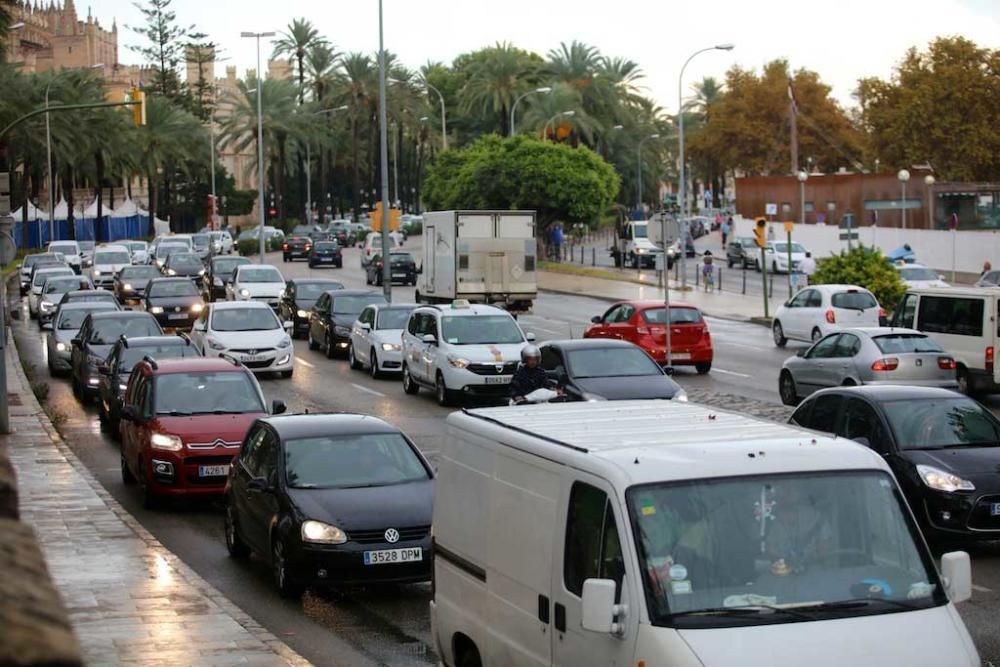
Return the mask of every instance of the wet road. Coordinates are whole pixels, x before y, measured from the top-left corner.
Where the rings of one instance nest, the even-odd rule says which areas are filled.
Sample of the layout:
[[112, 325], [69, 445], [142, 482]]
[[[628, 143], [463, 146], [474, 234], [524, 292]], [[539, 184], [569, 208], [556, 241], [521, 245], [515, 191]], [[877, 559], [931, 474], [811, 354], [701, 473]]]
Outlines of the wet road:
[[[257, 558], [244, 562], [231, 560], [225, 551], [220, 507], [184, 505], [158, 511], [143, 510], [136, 492], [120, 482], [118, 443], [100, 432], [94, 406], [83, 407], [71, 394], [68, 382], [47, 377], [43, 336], [24, 310], [22, 320], [13, 322], [19, 348], [33, 367], [31, 376], [50, 383], [49, 407], [69, 445], [111, 494], [168, 548], [235, 603], [306, 658], [320, 665], [406, 665], [435, 663], [428, 618], [429, 585], [382, 587], [307, 595], [299, 602], [281, 600], [273, 589], [267, 567]], [[357, 411], [373, 414], [403, 428], [434, 463], [443, 433], [443, 418], [450, 410], [438, 407], [428, 392], [415, 397], [404, 396], [398, 379], [373, 380], [365, 373], [350, 370], [346, 362], [326, 359], [321, 353], [309, 351], [305, 341], [295, 341], [296, 369], [292, 379], [260, 378], [267, 399], [283, 399], [292, 411]], [[712, 373], [703, 377], [681, 369], [676, 377], [687, 390], [732, 394], [778, 404], [777, 377], [781, 362], [796, 349], [792, 343], [785, 351], [774, 347], [767, 329], [756, 325], [709, 318], [716, 354]], [[989, 546], [973, 549], [974, 599], [961, 609], [984, 657], [1000, 663], [1000, 643], [995, 620], [1000, 609], [1000, 549]], [[542, 294], [533, 314], [520, 318], [524, 329], [535, 333], [540, 340], [581, 336], [591, 317], [606, 310], [609, 304], [592, 298]], [[345, 269], [310, 270], [304, 263], [286, 264], [272, 256], [287, 279], [315, 274], [337, 278], [348, 287], [365, 287], [356, 250], [345, 251]], [[413, 288], [394, 288], [394, 302], [412, 301]]]

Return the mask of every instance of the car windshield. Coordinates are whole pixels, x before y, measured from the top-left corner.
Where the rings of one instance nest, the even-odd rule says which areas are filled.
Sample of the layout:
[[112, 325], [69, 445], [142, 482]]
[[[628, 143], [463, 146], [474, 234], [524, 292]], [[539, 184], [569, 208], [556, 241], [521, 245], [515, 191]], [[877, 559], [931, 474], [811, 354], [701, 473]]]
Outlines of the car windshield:
[[74, 255], [78, 254], [78, 246], [74, 243], [51, 243], [48, 248], [50, 252], [60, 252], [66, 255]]
[[272, 309], [266, 308], [235, 308], [217, 309], [213, 311], [211, 327], [214, 331], [225, 332], [256, 331], [279, 329], [280, 325]]
[[901, 353], [944, 353], [943, 349], [938, 343], [928, 336], [920, 334], [890, 334], [872, 337], [874, 342], [881, 352], [888, 354]]
[[120, 278], [124, 280], [151, 279], [161, 275], [159, 271], [153, 266], [146, 265], [144, 266], [137, 266], [123, 267], [119, 274]]
[[935, 281], [939, 280], [939, 276], [933, 271], [924, 267], [909, 267], [905, 268], [899, 269], [900, 276], [903, 280], [914, 281]]
[[431, 476], [404, 437], [397, 433], [379, 433], [292, 439], [285, 441], [285, 473], [288, 484], [294, 488], [349, 488], [374, 487], [426, 480]]
[[191, 249], [185, 244], [175, 242], [166, 244], [162, 243], [158, 245], [155, 253], [156, 257], [162, 259], [173, 253], [182, 252], [187, 252]]
[[870, 293], [857, 291], [846, 291], [832, 294], [831, 301], [833, 307], [845, 309], [862, 310], [878, 307], [878, 303]]
[[[672, 324], [689, 323], [699, 323], [703, 321], [701, 314], [697, 309], [682, 307], [674, 307], [672, 306], [670, 310], [670, 321]], [[641, 311], [642, 316], [645, 321], [650, 324], [664, 324], [666, 313], [666, 308], [652, 308]]]
[[415, 261], [413, 257], [410, 253], [391, 253], [390, 256], [390, 264], [395, 264], [414, 263]]
[[259, 266], [257, 267], [250, 267], [240, 270], [239, 275], [240, 282], [249, 283], [278, 283], [283, 282], [283, 278], [278, 270], [272, 267]]
[[74, 275], [73, 271], [68, 268], [60, 268], [52, 270], [37, 271], [31, 285], [39, 287], [46, 281], [56, 276], [66, 275], [70, 276]]
[[146, 246], [145, 242], [139, 241], [132, 241], [125, 245], [132, 251], [142, 251], [146, 250]]
[[385, 303], [385, 297], [381, 294], [372, 294], [368, 295], [344, 296], [335, 296], [332, 300], [332, 312], [336, 314], [341, 314], [345, 315], [354, 314], [359, 314], [367, 305]]
[[162, 331], [152, 316], [141, 317], [115, 317], [93, 320], [91, 332], [88, 342], [92, 344], [103, 345], [113, 344], [120, 336], [124, 335], [128, 338], [136, 337], [162, 335]]
[[85, 318], [91, 313], [96, 312], [114, 310], [114, 306], [110, 304], [105, 304], [97, 303], [90, 307], [66, 309], [61, 310], [56, 328], [60, 330], [76, 330], [80, 329]]
[[316, 300], [324, 292], [333, 289], [343, 289], [342, 285], [338, 283], [322, 282], [297, 282], [295, 285], [295, 292], [297, 299], [304, 300]]
[[1000, 446], [1000, 423], [975, 400], [964, 397], [937, 399], [915, 399], [883, 402], [884, 410], [900, 448], [918, 450], [969, 447]]
[[[788, 244], [785, 242], [774, 242], [774, 248], [777, 253], [788, 253]], [[805, 253], [806, 251], [805, 247], [798, 243], [791, 243], [791, 253]]]
[[118, 306], [117, 300], [113, 293], [105, 290], [87, 290], [81, 292], [64, 295], [63, 299], [73, 303], [92, 302], [109, 303]]
[[86, 285], [87, 279], [73, 276], [61, 276], [59, 277], [51, 277], [44, 282], [43, 294], [63, 293], [74, 290], [81, 289], [81, 285]]
[[646, 224], [637, 224], [633, 226], [633, 234], [635, 238], [648, 238], [648, 230]]
[[186, 253], [175, 253], [170, 256], [169, 261], [170, 268], [181, 269], [201, 268], [203, 266], [200, 258], [196, 254]]
[[459, 345], [486, 344], [518, 344], [524, 341], [523, 333], [517, 324], [510, 315], [495, 315], [447, 316], [442, 317], [442, 337], [447, 343]]
[[616, 347], [614, 348], [597, 348], [573, 350], [568, 353], [568, 364], [575, 378], [625, 377], [663, 375], [663, 371], [657, 365], [646, 353], [637, 348]]
[[154, 392], [154, 408], [157, 415], [183, 416], [201, 414], [264, 413], [263, 401], [255, 384], [246, 371], [216, 371], [212, 372], [170, 373], [156, 376]]
[[224, 259], [216, 260], [213, 263], [213, 272], [217, 275], [231, 275], [234, 269], [238, 266], [250, 263], [244, 258], [228, 258]]
[[77, 244], [82, 251], [87, 251], [89, 252], [94, 250], [96, 245], [95, 241], [78, 241]]
[[153, 281], [147, 288], [147, 297], [152, 298], [195, 296], [200, 294], [194, 284], [187, 278], [177, 280]]
[[203, 248], [208, 247], [210, 242], [210, 238], [208, 234], [196, 234], [191, 237], [192, 241], [194, 247], [198, 247]]
[[339, 247], [338, 243], [329, 241], [320, 241], [315, 244], [314, 249], [318, 251], [326, 251], [335, 250]]
[[408, 319], [411, 312], [411, 308], [388, 308], [379, 310], [377, 320], [377, 329], [385, 329], [392, 330], [405, 328]]
[[685, 628], [707, 628], [822, 619], [925, 608], [947, 602], [931, 561], [915, 544], [916, 529], [890, 476], [880, 471], [853, 471], [837, 473], [804, 473], [704, 480], [634, 487], [626, 494], [653, 624]]
[[187, 344], [153, 344], [124, 348], [119, 365], [119, 373], [128, 374], [134, 366], [147, 355], [157, 360], [172, 358], [197, 357], [201, 356], [193, 345]]
[[131, 264], [131, 256], [129, 252], [125, 251], [107, 251], [105, 252], [99, 252], [95, 255], [94, 262], [95, 265], [104, 265], [127, 264]]

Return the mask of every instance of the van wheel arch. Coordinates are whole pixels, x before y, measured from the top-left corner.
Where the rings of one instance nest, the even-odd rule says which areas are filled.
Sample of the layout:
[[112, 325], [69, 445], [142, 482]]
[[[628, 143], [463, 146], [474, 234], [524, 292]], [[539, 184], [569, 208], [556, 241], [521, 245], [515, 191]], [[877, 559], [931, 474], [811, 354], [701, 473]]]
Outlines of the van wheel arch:
[[462, 633], [456, 633], [452, 640], [453, 652], [456, 667], [482, 667], [482, 660], [479, 651], [474, 641], [466, 635]]

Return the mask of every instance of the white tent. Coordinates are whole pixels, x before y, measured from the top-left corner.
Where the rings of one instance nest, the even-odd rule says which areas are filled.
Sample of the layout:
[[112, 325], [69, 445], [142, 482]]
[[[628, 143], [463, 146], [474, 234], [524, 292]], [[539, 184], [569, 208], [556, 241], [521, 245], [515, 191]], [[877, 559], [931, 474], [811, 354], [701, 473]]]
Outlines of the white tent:
[[[97, 201], [96, 197], [85, 210], [83, 216], [84, 219], [97, 219]], [[102, 208], [102, 216], [107, 216], [111, 215], [111, 210], [105, 201]]]
[[116, 218], [125, 218], [134, 216], [139, 214], [140, 210], [138, 206], [131, 199], [127, 199], [123, 202], [110, 213], [111, 217]]
[[161, 220], [157, 218], [153, 218], [154, 233], [156, 236], [165, 235], [170, 233], [170, 225], [168, 221]]
[[[37, 208], [29, 201], [27, 205], [28, 209], [28, 213], [27, 220], [49, 219], [47, 212]], [[11, 215], [15, 221], [21, 221], [23, 218], [23, 207], [21, 207], [11, 213]]]
[[54, 209], [54, 220], [68, 220], [68, 205], [65, 199], [60, 199], [56, 205]]

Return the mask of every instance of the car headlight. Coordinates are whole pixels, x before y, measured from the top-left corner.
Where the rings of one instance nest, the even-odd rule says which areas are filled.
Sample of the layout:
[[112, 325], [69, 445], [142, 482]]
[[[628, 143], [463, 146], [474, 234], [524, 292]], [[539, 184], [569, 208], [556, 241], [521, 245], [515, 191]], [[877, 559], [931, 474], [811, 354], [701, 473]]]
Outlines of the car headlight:
[[122, 290], [128, 292], [133, 291], [133, 286], [130, 284], [126, 283], [122, 285]]
[[936, 490], [945, 492], [966, 491], [975, 491], [975, 486], [969, 481], [947, 472], [931, 466], [917, 464], [917, 471], [923, 481], [928, 487]]
[[191, 305], [191, 312], [194, 313], [201, 313], [204, 307], [202, 303], [198, 303]]
[[286, 336], [278, 345], [277, 347], [282, 349], [290, 347], [292, 343], [290, 338]]
[[301, 309], [297, 310], [297, 312], [298, 318], [308, 318], [309, 316], [309, 312], [305, 310]]
[[646, 252], [646, 250], [642, 248], [636, 248], [635, 251], [636, 254], [642, 254]]
[[95, 277], [98, 276], [102, 275], [102, 272], [98, 269], [94, 269], [93, 274]]
[[54, 304], [50, 302], [46, 301], [41, 301], [43, 302], [40, 302], [39, 306], [42, 311], [47, 311], [53, 308]]
[[127, 390], [127, 384], [125, 384], [119, 383], [119, 390], [123, 392]]
[[167, 272], [167, 274], [173, 276], [177, 275], [176, 270], [172, 269], [168, 269]]
[[248, 298], [250, 297], [250, 291], [247, 289], [243, 288], [239, 290], [239, 295], [243, 297]]
[[204, 269], [200, 269], [198, 273], [199, 276], [203, 276], [204, 275], [206, 271]]
[[454, 367], [463, 369], [468, 367], [469, 363], [467, 359], [459, 357], [450, 353], [447, 358], [450, 365]]
[[383, 351], [401, 351], [401, 344], [391, 343], [382, 343], [381, 347]]
[[334, 328], [335, 333], [340, 336], [349, 336], [352, 330], [348, 327], [337, 325], [335, 325]]
[[163, 312], [163, 308], [159, 306], [152, 306], [149, 311], [153, 314], [162, 314]]
[[64, 352], [68, 350], [68, 346], [64, 343], [59, 341], [56, 345], [56, 350], [60, 352]]
[[179, 451], [184, 447], [180, 437], [175, 435], [159, 433], [153, 433], [150, 439], [150, 446], [154, 449], [169, 451]]
[[302, 523], [301, 528], [301, 538], [303, 542], [326, 544], [344, 544], [347, 540], [347, 535], [339, 528], [335, 526], [317, 521], [311, 520], [307, 520]]
[[214, 339], [210, 338], [207, 338], [206, 341], [209, 347], [214, 350], [225, 350], [226, 347]]
[[671, 399], [680, 402], [688, 402], [689, 398], [685, 390], [679, 389]]

